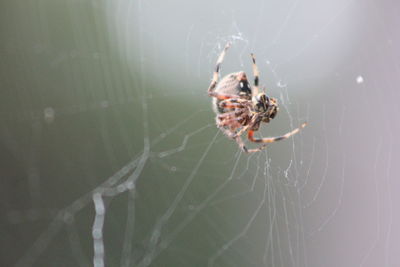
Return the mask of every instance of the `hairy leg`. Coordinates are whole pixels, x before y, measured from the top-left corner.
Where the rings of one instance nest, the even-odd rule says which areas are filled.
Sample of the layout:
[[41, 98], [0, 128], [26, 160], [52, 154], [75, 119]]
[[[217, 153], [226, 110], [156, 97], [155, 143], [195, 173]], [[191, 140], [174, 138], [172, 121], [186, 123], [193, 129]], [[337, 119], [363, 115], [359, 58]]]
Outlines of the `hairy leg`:
[[221, 64], [223, 60], [227, 50], [228, 50], [231, 45], [229, 41], [225, 46], [218, 59], [215, 67], [215, 71], [214, 71], [212, 80], [210, 85], [208, 89], [209, 96], [213, 89], [214, 91], [216, 85], [218, 81], [219, 72]]
[[254, 132], [253, 130], [249, 130], [248, 133], [248, 138], [251, 142], [262, 143], [270, 143], [286, 139], [297, 133], [303, 128], [307, 125], [307, 123], [303, 123], [300, 127], [293, 130], [281, 136], [273, 137], [262, 138], [258, 138], [254, 137]]
[[258, 95], [259, 91], [259, 72], [258, 68], [256, 64], [255, 58], [253, 54], [251, 54], [252, 59], [253, 63], [252, 68], [253, 68], [254, 82], [254, 86], [252, 94], [252, 96], [254, 96]]

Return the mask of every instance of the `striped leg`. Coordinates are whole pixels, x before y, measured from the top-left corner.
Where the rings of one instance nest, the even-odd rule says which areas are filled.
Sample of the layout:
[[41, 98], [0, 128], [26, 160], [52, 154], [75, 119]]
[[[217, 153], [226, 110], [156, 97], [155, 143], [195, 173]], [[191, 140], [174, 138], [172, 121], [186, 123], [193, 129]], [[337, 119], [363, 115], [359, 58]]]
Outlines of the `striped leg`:
[[263, 145], [257, 148], [251, 149], [249, 149], [245, 152], [247, 153], [252, 153], [259, 152], [266, 148], [267, 146], [268, 145]]
[[248, 153], [253, 153], [258, 152], [266, 148], [267, 145], [265, 144], [257, 148], [253, 149], [248, 149], [245, 145], [243, 141], [240, 136], [237, 136], [235, 139], [239, 146], [242, 150], [243, 152]]
[[220, 102], [219, 105], [222, 108], [242, 109], [247, 108], [251, 105], [248, 100], [244, 100], [236, 98], [232, 98], [230, 99], [226, 99]]
[[260, 143], [270, 143], [286, 139], [293, 135], [297, 133], [303, 128], [307, 125], [307, 123], [303, 123], [300, 127], [295, 129], [290, 132], [289, 132], [284, 135], [276, 137], [260, 138], [255, 138], [254, 136], [254, 132], [253, 130], [249, 130], [248, 133], [248, 139], [253, 142]]
[[257, 96], [259, 92], [259, 72], [258, 68], [256, 64], [255, 58], [253, 54], [251, 54], [252, 59], [253, 63], [252, 68], [253, 68], [254, 82], [254, 86], [252, 94], [252, 96]]
[[227, 118], [231, 119], [235, 118], [237, 119], [241, 119], [245, 117], [246, 116], [248, 116], [247, 111], [246, 109], [236, 109], [238, 110], [222, 113], [223, 114], [219, 114], [216, 116], [220, 119], [227, 119]]
[[229, 41], [225, 46], [218, 59], [216, 64], [214, 73], [213, 74], [213, 78], [209, 87], [208, 90], [209, 95], [211, 96], [211, 93], [215, 88], [218, 81], [220, 67], [225, 55], [231, 44]]

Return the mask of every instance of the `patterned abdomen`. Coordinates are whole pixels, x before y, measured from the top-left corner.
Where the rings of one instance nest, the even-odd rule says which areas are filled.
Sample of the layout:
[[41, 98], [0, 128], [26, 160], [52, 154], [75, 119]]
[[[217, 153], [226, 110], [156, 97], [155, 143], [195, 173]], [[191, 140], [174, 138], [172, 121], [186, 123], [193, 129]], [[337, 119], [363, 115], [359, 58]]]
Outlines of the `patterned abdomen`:
[[[236, 73], [232, 73], [225, 76], [218, 84], [215, 90], [215, 92], [223, 94], [235, 95], [241, 98], [245, 99], [250, 100], [252, 92], [251, 91], [250, 85], [247, 80], [244, 72], [238, 72]], [[225, 113], [227, 110], [219, 106], [219, 103], [224, 100], [213, 98], [213, 108], [214, 112], [218, 114]], [[243, 77], [245, 79], [239, 80], [237, 76]]]

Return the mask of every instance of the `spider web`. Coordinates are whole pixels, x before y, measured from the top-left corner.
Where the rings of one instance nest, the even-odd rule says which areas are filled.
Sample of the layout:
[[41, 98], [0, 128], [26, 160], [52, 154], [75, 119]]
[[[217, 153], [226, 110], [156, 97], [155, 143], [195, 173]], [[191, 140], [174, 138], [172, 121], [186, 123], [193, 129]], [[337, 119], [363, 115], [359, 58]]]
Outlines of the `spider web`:
[[[2, 155], [2, 266], [397, 266], [400, 262], [397, 251], [400, 217], [394, 205], [399, 201], [398, 136], [399, 37], [397, 31], [399, 6], [390, 1], [281, 1], [277, 3], [272, 1], [188, 3], [184, 1], [33, 1], [26, 3], [15, 1], [2, 4], [2, 35], [0, 73], [3, 96], [0, 110]], [[251, 74], [250, 51], [255, 53], [267, 95], [278, 98], [280, 111], [276, 119], [261, 128], [259, 136], [275, 136], [291, 130], [308, 120], [309, 125], [290, 139], [270, 145], [265, 151], [247, 155], [216, 129], [209, 99], [206, 93], [216, 59], [228, 40], [233, 43], [222, 65], [222, 75], [242, 69]]]

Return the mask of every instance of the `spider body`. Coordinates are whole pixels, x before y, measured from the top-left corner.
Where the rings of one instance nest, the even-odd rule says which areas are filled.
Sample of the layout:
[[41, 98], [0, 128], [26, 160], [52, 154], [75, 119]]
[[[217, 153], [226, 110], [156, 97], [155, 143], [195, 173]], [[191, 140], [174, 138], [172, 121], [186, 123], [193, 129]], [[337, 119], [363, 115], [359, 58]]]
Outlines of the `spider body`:
[[[216, 125], [230, 138], [235, 139], [241, 149], [247, 153], [260, 151], [266, 147], [266, 144], [285, 139], [297, 133], [301, 128], [305, 127], [306, 123], [304, 123], [298, 128], [281, 136], [264, 138], [254, 138], [254, 132], [258, 130], [262, 122], [269, 123], [271, 119], [275, 118], [278, 111], [278, 104], [276, 99], [268, 96], [263, 92], [259, 93], [258, 82], [259, 84], [259, 72], [255, 62], [255, 57], [251, 54], [253, 64], [254, 84], [253, 88], [249, 82], [246, 75], [243, 71], [232, 73], [227, 75], [218, 83], [220, 66], [224, 58], [226, 52], [230, 46], [228, 42], [218, 59], [211, 83], [208, 89], [209, 96], [213, 98], [213, 108], [216, 114]], [[255, 149], [247, 149], [240, 136], [247, 131], [247, 138], [252, 142], [259, 143], [263, 143], [263, 145]]]

